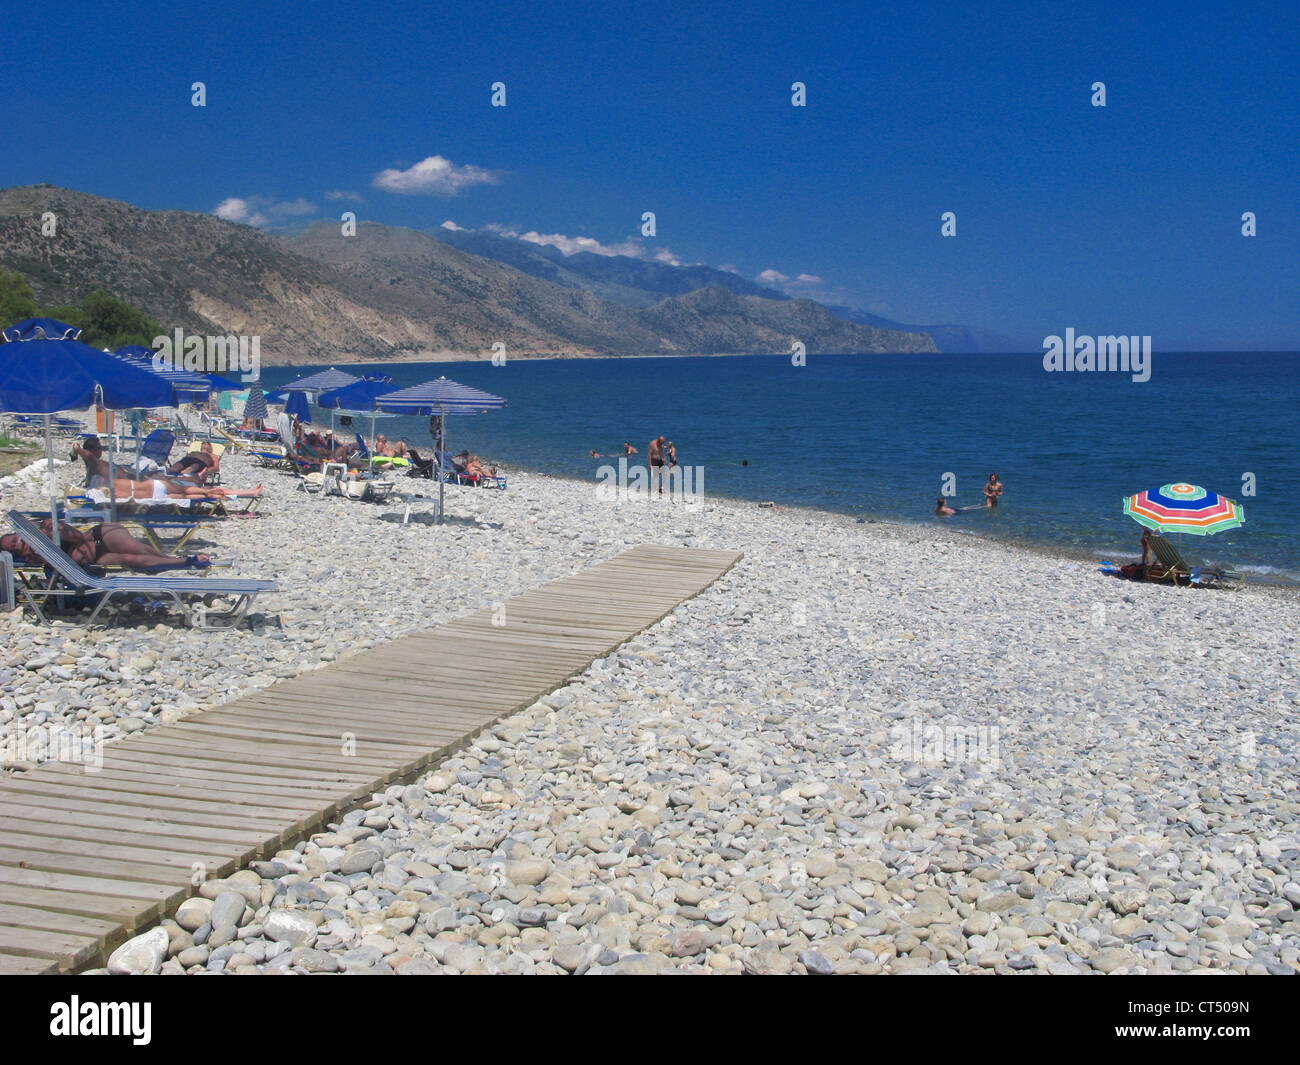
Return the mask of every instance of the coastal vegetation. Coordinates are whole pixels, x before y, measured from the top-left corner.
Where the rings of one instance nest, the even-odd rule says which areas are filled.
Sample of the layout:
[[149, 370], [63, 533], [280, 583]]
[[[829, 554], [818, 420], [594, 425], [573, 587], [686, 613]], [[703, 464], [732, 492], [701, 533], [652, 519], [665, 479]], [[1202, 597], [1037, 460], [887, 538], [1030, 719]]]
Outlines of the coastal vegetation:
[[0, 320], [5, 326], [32, 317], [47, 317], [81, 328], [81, 341], [93, 346], [113, 350], [132, 344], [151, 346], [154, 338], [163, 333], [160, 323], [105, 290], [97, 288], [83, 297], [80, 302], [43, 307], [37, 304], [31, 286], [19, 271], [0, 271]]

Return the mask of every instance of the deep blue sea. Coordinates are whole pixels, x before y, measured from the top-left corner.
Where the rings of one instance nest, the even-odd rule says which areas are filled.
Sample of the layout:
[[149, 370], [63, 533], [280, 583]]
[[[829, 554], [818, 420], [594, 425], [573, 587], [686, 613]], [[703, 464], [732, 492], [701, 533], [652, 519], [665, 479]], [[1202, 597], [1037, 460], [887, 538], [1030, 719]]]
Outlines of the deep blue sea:
[[[882, 519], [929, 523], [945, 473], [956, 476], [955, 506], [978, 503], [988, 474], [997, 471], [1006, 488], [1000, 509], [964, 512], [943, 522], [974, 534], [1050, 545], [1087, 556], [1131, 559], [1139, 554], [1139, 527], [1120, 510], [1126, 494], [1187, 480], [1241, 501], [1247, 517], [1245, 527], [1208, 538], [1183, 536], [1184, 555], [1284, 580], [1300, 580], [1300, 536], [1295, 529], [1300, 487], [1300, 353], [1155, 353], [1150, 381], [1136, 383], [1125, 373], [1046, 373], [1040, 355], [812, 355], [798, 368], [785, 356], [562, 360], [349, 366], [353, 374], [383, 372], [403, 386], [442, 375], [507, 397], [507, 409], [449, 420], [449, 443], [512, 466], [596, 481], [591, 451], [619, 454], [627, 439], [645, 456], [647, 441], [661, 432], [676, 444], [680, 463], [703, 467], [705, 493], [821, 508]], [[427, 418], [383, 420], [380, 431], [428, 449]], [[264, 381], [271, 388], [317, 368], [267, 368]]]

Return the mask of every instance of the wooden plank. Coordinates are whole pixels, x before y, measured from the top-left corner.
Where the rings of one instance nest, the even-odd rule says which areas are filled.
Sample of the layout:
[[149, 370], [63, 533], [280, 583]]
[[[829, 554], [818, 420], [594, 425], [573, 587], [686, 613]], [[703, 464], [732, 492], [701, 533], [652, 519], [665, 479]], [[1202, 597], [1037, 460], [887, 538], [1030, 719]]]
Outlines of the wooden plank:
[[11, 976], [23, 976], [56, 974], [61, 970], [56, 960], [46, 958], [39, 958], [16, 955], [0, 951], [0, 975]]
[[[62, 871], [91, 876], [107, 876], [136, 882], [157, 884], [163, 886], [174, 883], [177, 877], [177, 868], [149, 863], [139, 860], [121, 861], [92, 857], [82, 854], [72, 854], [28, 846], [20, 848], [5, 837], [5, 842], [11, 845], [0, 846], [0, 865], [55, 872]], [[182, 875], [189, 871], [187, 866]]]
[[182, 869], [187, 876], [196, 862], [206, 866], [220, 858], [190, 846], [177, 849], [166, 849], [160, 846], [148, 847], [129, 846], [116, 841], [86, 841], [35, 835], [24, 832], [10, 830], [8, 826], [0, 840], [6, 848], [20, 851], [24, 855], [36, 851], [52, 854], [65, 854], [75, 859], [81, 857], [111, 859], [123, 862], [143, 862], [153, 866], [167, 866], [174, 877], [175, 869]]
[[62, 971], [89, 964], [98, 958], [101, 952], [100, 939], [93, 937], [44, 929], [37, 930], [0, 925], [0, 952], [53, 960]]
[[[496, 722], [556, 689], [720, 577], [740, 556], [734, 553], [673, 548], [635, 549], [505, 601], [505, 626], [500, 626], [496, 603], [440, 626], [328, 664], [224, 704], [108, 745], [100, 772], [57, 763], [0, 781], [0, 973], [53, 971], [97, 964], [114, 944], [159, 918], [192, 893], [191, 871], [197, 864], [209, 876], [224, 876], [249, 860], [289, 845], [395, 780], [409, 780]], [[354, 737], [356, 754], [344, 754], [343, 734]]]

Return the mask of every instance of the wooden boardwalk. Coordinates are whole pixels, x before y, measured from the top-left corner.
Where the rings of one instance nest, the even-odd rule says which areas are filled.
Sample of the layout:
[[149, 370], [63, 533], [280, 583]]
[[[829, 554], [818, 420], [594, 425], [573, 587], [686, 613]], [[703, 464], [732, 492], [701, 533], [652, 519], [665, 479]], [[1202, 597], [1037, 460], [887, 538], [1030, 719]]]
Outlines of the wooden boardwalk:
[[[392, 783], [410, 780], [467, 743], [477, 733], [566, 683], [586, 667], [711, 584], [742, 556], [734, 552], [643, 546], [504, 602], [504, 618], [490, 608], [324, 667], [178, 722], [154, 728], [106, 746], [101, 772], [89, 773], [77, 764], [53, 763], [0, 780], [0, 974], [60, 972], [100, 966], [119, 943], [155, 923], [193, 893], [192, 872], [198, 862], [208, 878], [225, 877], [250, 862], [292, 845]], [[343, 754], [347, 735], [354, 739], [355, 754]]]

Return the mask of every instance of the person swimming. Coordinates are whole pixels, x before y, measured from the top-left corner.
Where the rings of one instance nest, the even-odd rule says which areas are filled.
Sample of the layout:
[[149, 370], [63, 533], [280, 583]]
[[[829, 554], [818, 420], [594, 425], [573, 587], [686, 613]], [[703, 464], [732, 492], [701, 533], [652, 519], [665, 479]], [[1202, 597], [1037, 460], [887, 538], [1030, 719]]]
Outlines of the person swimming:
[[938, 498], [934, 511], [935, 515], [941, 517], [954, 515], [958, 512], [953, 508], [947, 505], [946, 498], [942, 496]]

